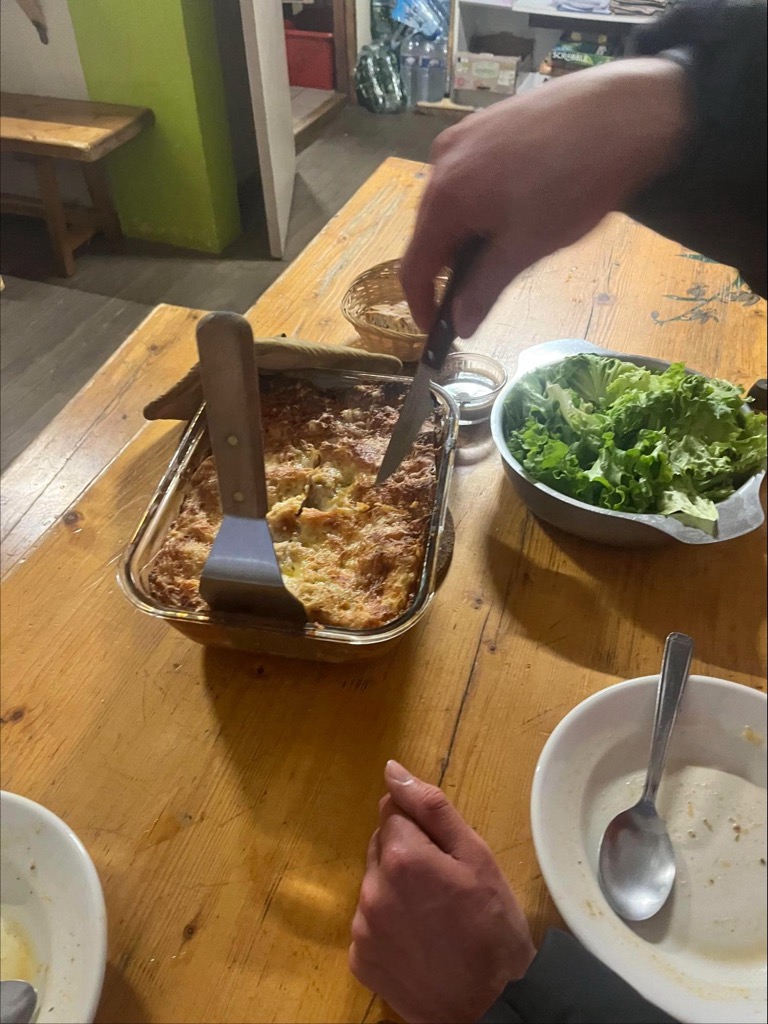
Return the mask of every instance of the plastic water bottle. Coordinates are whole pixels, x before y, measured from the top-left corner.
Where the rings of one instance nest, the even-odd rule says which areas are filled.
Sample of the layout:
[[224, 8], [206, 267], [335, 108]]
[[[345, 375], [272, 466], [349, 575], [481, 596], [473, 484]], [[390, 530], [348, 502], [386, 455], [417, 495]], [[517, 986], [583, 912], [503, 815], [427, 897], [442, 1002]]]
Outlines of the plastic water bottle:
[[386, 42], [374, 43], [370, 45], [376, 51], [376, 61], [377, 77], [385, 98], [385, 102], [382, 112], [395, 113], [403, 110], [407, 104], [403, 89], [397, 55]]
[[416, 100], [416, 82], [419, 58], [420, 38], [419, 34], [413, 34], [402, 43], [400, 54], [400, 72], [408, 107], [414, 107]]
[[418, 68], [416, 76], [415, 98], [414, 103], [425, 102], [429, 100], [429, 92], [430, 70], [434, 52], [434, 43], [428, 39], [420, 37], [420, 43], [418, 51]]
[[447, 88], [447, 70], [448, 46], [446, 37], [442, 36], [434, 40], [434, 46], [429, 65], [428, 88], [428, 102], [439, 102], [444, 98]]
[[405, 102], [397, 59], [387, 43], [375, 41], [362, 48], [355, 72], [356, 91], [359, 104], [376, 113], [397, 113], [405, 107]]

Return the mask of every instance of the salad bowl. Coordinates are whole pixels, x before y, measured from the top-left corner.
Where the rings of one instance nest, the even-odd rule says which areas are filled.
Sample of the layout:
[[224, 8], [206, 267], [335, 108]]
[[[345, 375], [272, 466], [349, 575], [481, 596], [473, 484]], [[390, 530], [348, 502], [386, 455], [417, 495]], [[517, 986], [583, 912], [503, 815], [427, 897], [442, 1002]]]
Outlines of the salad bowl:
[[669, 515], [615, 511], [586, 503], [559, 492], [532, 477], [510, 451], [507, 441], [506, 405], [510, 394], [521, 379], [532, 371], [556, 364], [571, 356], [588, 353], [603, 357], [612, 357], [662, 374], [672, 363], [652, 357], [629, 355], [600, 347], [578, 339], [562, 339], [533, 346], [520, 353], [517, 371], [498, 396], [491, 414], [491, 432], [506, 474], [520, 497], [538, 518], [569, 533], [587, 540], [618, 547], [651, 547], [677, 542], [694, 545], [719, 543], [736, 538], [757, 529], [765, 520], [760, 497], [760, 487], [765, 474], [764, 469], [756, 473], [727, 498], [717, 504], [718, 518], [716, 530], [711, 534]]

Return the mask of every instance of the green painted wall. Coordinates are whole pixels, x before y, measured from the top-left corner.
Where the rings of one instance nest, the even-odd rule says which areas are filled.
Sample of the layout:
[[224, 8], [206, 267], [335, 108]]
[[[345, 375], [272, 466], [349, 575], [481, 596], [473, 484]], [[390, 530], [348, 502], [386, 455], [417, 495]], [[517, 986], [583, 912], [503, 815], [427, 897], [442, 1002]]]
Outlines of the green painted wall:
[[146, 106], [153, 110], [156, 124], [107, 158], [115, 200], [126, 235], [211, 252], [220, 251], [241, 233], [236, 184], [212, 7], [214, 0], [68, 0], [80, 57], [91, 100]]

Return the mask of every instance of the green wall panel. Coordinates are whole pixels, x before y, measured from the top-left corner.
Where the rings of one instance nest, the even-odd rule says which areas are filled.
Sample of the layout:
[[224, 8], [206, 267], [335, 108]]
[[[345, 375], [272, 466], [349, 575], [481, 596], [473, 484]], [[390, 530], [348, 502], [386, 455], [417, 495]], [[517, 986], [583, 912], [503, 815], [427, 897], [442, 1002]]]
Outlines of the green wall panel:
[[150, 107], [156, 124], [107, 158], [116, 202], [126, 235], [211, 252], [219, 252], [241, 232], [236, 184], [211, 0], [68, 0], [89, 97], [94, 100]]

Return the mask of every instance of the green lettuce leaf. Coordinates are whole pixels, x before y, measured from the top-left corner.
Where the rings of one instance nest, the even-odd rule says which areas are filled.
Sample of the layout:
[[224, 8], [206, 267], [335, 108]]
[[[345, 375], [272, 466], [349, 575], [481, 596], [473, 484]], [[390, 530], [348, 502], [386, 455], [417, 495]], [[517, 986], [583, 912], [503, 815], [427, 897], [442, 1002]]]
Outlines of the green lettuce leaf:
[[580, 354], [527, 374], [513, 389], [505, 405], [505, 428], [509, 449], [530, 476], [562, 493], [592, 505], [627, 512], [669, 515], [712, 534], [717, 526], [717, 505], [766, 465], [766, 417], [745, 410], [742, 390], [729, 382], [687, 373], [680, 362], [659, 374], [616, 358]]

